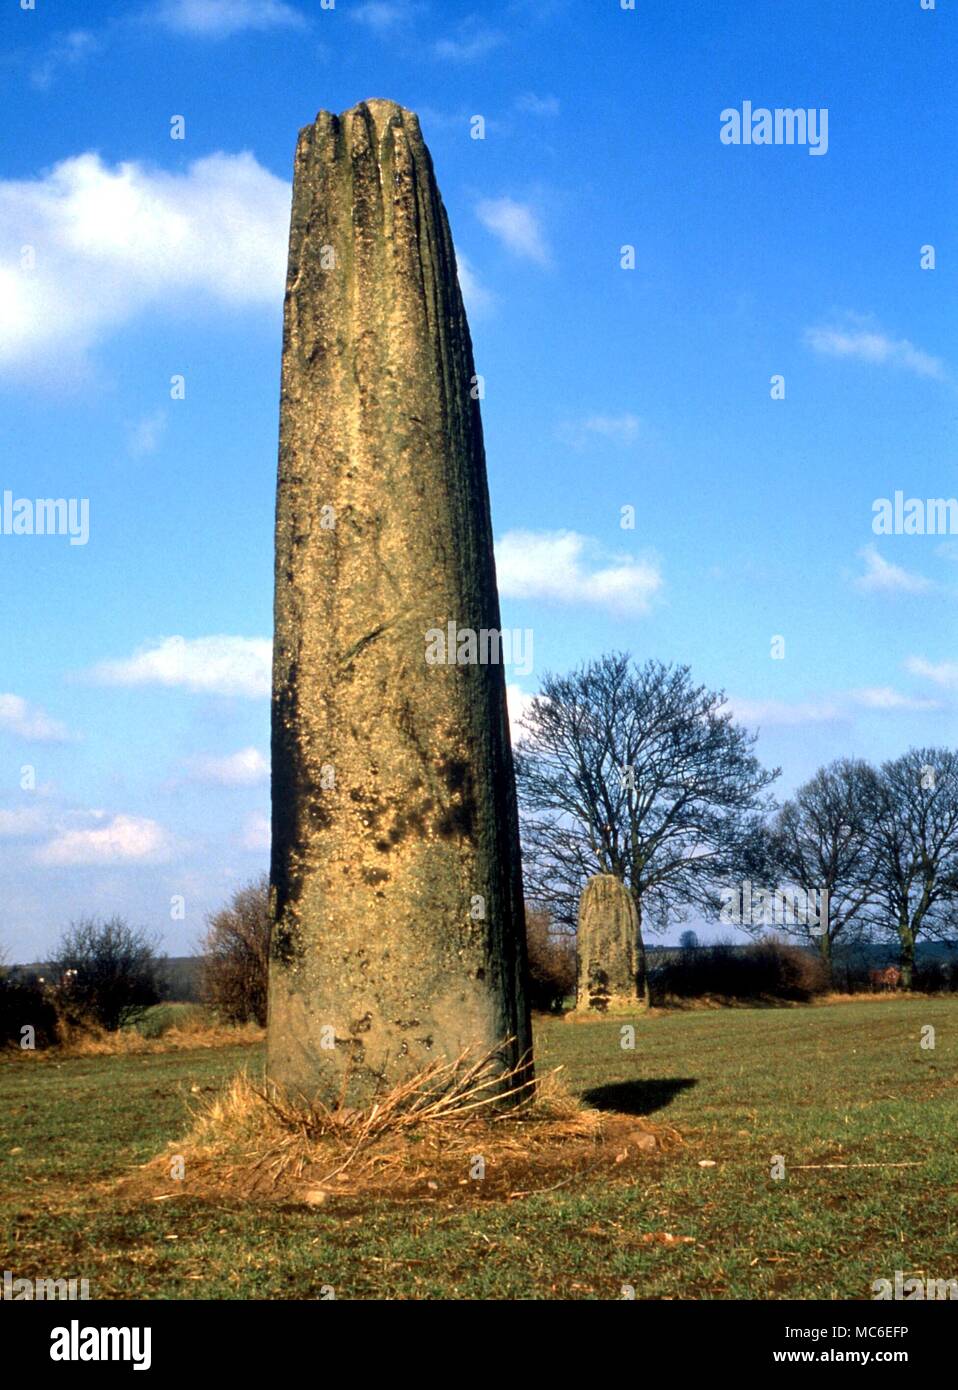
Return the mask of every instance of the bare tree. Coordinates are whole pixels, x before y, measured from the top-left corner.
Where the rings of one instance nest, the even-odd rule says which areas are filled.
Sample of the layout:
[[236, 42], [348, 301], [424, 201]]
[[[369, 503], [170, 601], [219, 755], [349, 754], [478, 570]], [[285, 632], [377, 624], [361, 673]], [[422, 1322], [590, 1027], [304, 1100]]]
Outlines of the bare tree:
[[227, 905], [209, 917], [203, 944], [204, 954], [201, 982], [203, 1000], [230, 1022], [241, 1023], [253, 1021], [265, 1027], [267, 1016], [268, 977], [270, 929], [268, 876], [264, 875], [236, 891]]
[[875, 892], [872, 919], [879, 930], [894, 934], [898, 938], [902, 988], [910, 989], [913, 983], [916, 946], [919, 936], [946, 937], [954, 934], [948, 913], [958, 904], [958, 752], [943, 748], [918, 748], [884, 764], [876, 778], [877, 808], [871, 840], [872, 874]]
[[693, 907], [712, 914], [717, 908], [717, 884], [749, 869], [764, 844], [762, 817], [769, 808], [762, 794], [779, 772], [765, 770], [751, 752], [756, 737], [734, 724], [723, 694], [693, 685], [688, 667], [667, 667], [653, 660], [638, 668], [627, 654], [609, 654], [564, 676], [547, 675], [521, 726], [525, 733], [517, 747], [516, 770], [529, 898], [533, 904], [547, 904], [559, 920], [572, 926], [584, 881], [595, 872], [615, 874], [629, 887], [639, 915], [638, 989], [648, 997], [643, 926], [664, 929], [669, 917]]
[[66, 930], [48, 967], [49, 982], [58, 1010], [67, 1018], [80, 1023], [93, 1023], [108, 1031], [116, 1031], [162, 997], [159, 977], [160, 961], [156, 952], [156, 943], [140, 928], [133, 928], [121, 917], [115, 916], [106, 921], [90, 918], [81, 919]]
[[865, 909], [875, 893], [874, 855], [870, 852], [878, 806], [875, 772], [865, 761], [853, 759], [841, 759], [820, 770], [781, 807], [771, 827], [771, 849], [777, 881], [802, 889], [807, 903], [811, 894], [828, 894], [818, 920], [803, 912], [788, 915], [776, 924], [778, 930], [816, 944], [826, 968], [830, 973], [835, 941], [866, 931]]

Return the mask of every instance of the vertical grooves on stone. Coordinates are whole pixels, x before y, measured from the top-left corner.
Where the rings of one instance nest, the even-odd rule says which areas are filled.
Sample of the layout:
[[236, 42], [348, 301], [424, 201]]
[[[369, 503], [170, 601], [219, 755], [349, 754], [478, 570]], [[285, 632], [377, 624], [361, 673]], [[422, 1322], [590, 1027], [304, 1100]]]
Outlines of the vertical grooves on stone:
[[[285, 324], [277, 530], [273, 728], [273, 909], [275, 915], [269, 1034], [269, 1074], [284, 1084], [338, 1096], [345, 1072], [357, 1102], [433, 1058], [519, 1036], [506, 1062], [529, 1047], [517, 820], [501, 666], [426, 667], [426, 627], [500, 627], [479, 406], [469, 395], [474, 364], [448, 223], [416, 117], [389, 103], [373, 102], [336, 117], [323, 112], [300, 137], [296, 164]], [[317, 514], [324, 503], [336, 506], [336, 530], [322, 532]], [[337, 768], [335, 789], [318, 788], [319, 769], [329, 761]], [[468, 908], [475, 893], [487, 900], [486, 921], [472, 922]], [[335, 273], [319, 269], [320, 249], [331, 244], [337, 255]], [[325, 1024], [336, 1029], [336, 1049], [322, 1050], [318, 1034]]]

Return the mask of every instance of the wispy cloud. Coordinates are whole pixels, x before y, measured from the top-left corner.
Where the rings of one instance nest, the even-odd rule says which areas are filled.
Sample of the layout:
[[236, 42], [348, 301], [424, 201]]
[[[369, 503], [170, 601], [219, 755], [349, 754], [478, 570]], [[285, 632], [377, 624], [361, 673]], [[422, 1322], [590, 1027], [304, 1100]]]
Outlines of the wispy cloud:
[[494, 303], [494, 295], [481, 282], [471, 263], [460, 250], [456, 255], [459, 282], [466, 308], [470, 316], [478, 316], [488, 311]]
[[[477, 114], [473, 106], [461, 106], [456, 109], [441, 109], [428, 104], [421, 104], [416, 108], [420, 123], [428, 143], [432, 133], [439, 131], [448, 131], [463, 135], [471, 132], [473, 120]], [[486, 136], [494, 134], [507, 137], [511, 129], [508, 120], [504, 120], [482, 113]]]
[[865, 573], [855, 578], [853, 582], [856, 588], [867, 593], [904, 594], [915, 595], [926, 592], [933, 587], [931, 581], [883, 559], [874, 545], [869, 545], [859, 552], [865, 563]]
[[100, 42], [92, 32], [76, 29], [55, 36], [44, 56], [31, 71], [31, 83], [37, 90], [48, 90], [63, 72], [77, 67], [100, 49]]
[[167, 426], [167, 414], [160, 409], [140, 419], [130, 432], [129, 443], [129, 453], [136, 458], [142, 457], [155, 453]]
[[519, 203], [508, 196], [496, 199], [482, 199], [476, 208], [477, 215], [484, 226], [491, 232], [515, 255], [545, 265], [550, 262], [550, 252], [537, 216], [527, 204]]
[[729, 695], [726, 706], [737, 721], [757, 728], [789, 727], [850, 721], [859, 711], [894, 713], [935, 711], [941, 708], [940, 702], [920, 697], [912, 697], [887, 686], [859, 688], [795, 701], [776, 699], [758, 700]]
[[805, 342], [815, 351], [823, 355], [898, 368], [923, 377], [942, 379], [947, 375], [943, 362], [938, 358], [918, 348], [907, 339], [893, 337], [870, 320], [856, 315], [848, 315], [844, 321], [835, 325], [809, 327], [805, 331]]
[[793, 702], [775, 699], [757, 700], [729, 695], [726, 705], [738, 722], [759, 727], [800, 725], [832, 722], [847, 717], [847, 713], [837, 701], [827, 698]]
[[518, 111], [538, 116], [551, 117], [558, 116], [560, 109], [559, 99], [554, 96], [541, 97], [531, 92], [520, 95], [516, 100], [515, 105]]
[[160, 825], [152, 819], [118, 814], [107, 822], [104, 812], [93, 812], [92, 817], [99, 823], [89, 828], [64, 830], [35, 853], [36, 863], [49, 866], [117, 865], [163, 862], [170, 857], [173, 847], [172, 839]]
[[0, 838], [17, 839], [33, 837], [43, 830], [46, 824], [46, 817], [40, 809], [35, 806], [16, 810], [0, 809]]
[[910, 696], [897, 691], [888, 686], [862, 688], [849, 692], [849, 698], [852, 703], [868, 709], [891, 711], [927, 711], [936, 710], [942, 707], [940, 702], [932, 699]]
[[0, 731], [6, 731], [26, 740], [38, 742], [66, 742], [69, 737], [65, 724], [47, 715], [40, 707], [31, 704], [22, 697], [11, 693], [0, 693]]
[[615, 613], [642, 615], [648, 612], [663, 586], [662, 576], [656, 560], [609, 555], [593, 539], [572, 531], [535, 532], [517, 530], [505, 533], [496, 546], [496, 563], [500, 593], [505, 597], [548, 600], [566, 604], [596, 606]]
[[288, 29], [303, 28], [306, 24], [305, 16], [283, 0], [164, 0], [155, 16], [157, 21], [172, 31], [206, 38], [223, 39], [244, 31], [260, 31], [279, 28]]
[[269, 639], [219, 635], [190, 639], [174, 635], [140, 649], [130, 658], [101, 662], [88, 675], [95, 683], [107, 685], [180, 687], [197, 693], [258, 698], [270, 694], [272, 645]]
[[529, 737], [521, 727], [520, 723], [529, 710], [535, 696], [524, 691], [517, 684], [511, 683], [506, 686], [507, 707], [510, 729], [510, 735], [513, 748], [517, 746], [521, 739]]
[[191, 765], [191, 774], [194, 780], [226, 786], [253, 785], [268, 780], [270, 773], [270, 762], [257, 748], [250, 746], [224, 757], [206, 756], [193, 759]]
[[472, 32], [464, 26], [460, 30], [460, 37], [442, 39], [435, 42], [433, 50], [435, 55], [439, 60], [465, 63], [478, 61], [497, 49], [505, 42], [505, 36], [499, 32], [488, 29]]
[[269, 851], [271, 844], [271, 827], [269, 819], [263, 814], [254, 814], [248, 818], [244, 826], [241, 837], [241, 844], [244, 849], [253, 852]]
[[[38, 180], [0, 180], [0, 365], [58, 368], [72, 359], [82, 360], [91, 347], [147, 309], [162, 305], [195, 315], [205, 301], [230, 307], [257, 304], [273, 308], [282, 301], [290, 202], [289, 185], [264, 169], [251, 154], [214, 154], [195, 161], [182, 173], [153, 170], [132, 161], [109, 167], [97, 154], [87, 153], [63, 161]], [[24, 266], [23, 247], [43, 248], [32, 269]]]
[[350, 10], [351, 17], [379, 35], [389, 36], [398, 28], [408, 25], [413, 20], [423, 11], [424, 7], [420, 0], [366, 0], [361, 6]]
[[642, 427], [641, 419], [629, 412], [625, 412], [619, 415], [595, 415], [578, 422], [566, 422], [559, 426], [558, 433], [563, 440], [577, 448], [585, 447], [589, 442], [597, 437], [610, 440], [621, 445], [630, 445], [639, 438]]
[[912, 656], [905, 661], [905, 668], [912, 674], [931, 681], [935, 684], [946, 689], [958, 689], [958, 662], [947, 662], [933, 663], [922, 657]]

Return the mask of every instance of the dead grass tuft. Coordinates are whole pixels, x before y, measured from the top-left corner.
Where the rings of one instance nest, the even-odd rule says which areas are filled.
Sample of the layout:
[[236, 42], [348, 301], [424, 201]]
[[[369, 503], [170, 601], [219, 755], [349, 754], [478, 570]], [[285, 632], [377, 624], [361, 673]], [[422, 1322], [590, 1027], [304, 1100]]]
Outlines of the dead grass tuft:
[[58, 1061], [67, 1058], [153, 1054], [186, 1050], [257, 1044], [265, 1040], [265, 1030], [254, 1024], [235, 1026], [189, 1022], [184, 1028], [170, 1027], [160, 1037], [146, 1038], [133, 1028], [110, 1032], [90, 1027], [79, 1029], [60, 1023], [61, 1041], [54, 1046], [20, 1054], [34, 1059]]
[[900, 990], [862, 991], [855, 993], [831, 992], [819, 997], [812, 1001], [815, 1006], [824, 1005], [850, 1003], [877, 1003], [895, 1001], [928, 999], [933, 997], [917, 991], [906, 991]]
[[[260, 1089], [243, 1071], [220, 1093], [198, 1104], [190, 1134], [169, 1148], [186, 1159], [186, 1180], [170, 1184], [170, 1157], [158, 1156], [126, 1184], [127, 1192], [164, 1200], [183, 1195], [324, 1205], [328, 1199], [376, 1195], [421, 1200], [434, 1195], [459, 1202], [523, 1197], [561, 1187], [601, 1168], [626, 1174], [629, 1165], [675, 1149], [683, 1142], [675, 1129], [651, 1124], [645, 1117], [602, 1112], [587, 1107], [567, 1090], [558, 1069], [534, 1084], [524, 1080], [519, 1070], [502, 1075], [491, 1052], [473, 1063], [465, 1052], [453, 1062], [436, 1062], [362, 1110], [291, 1100], [272, 1089]], [[500, 1105], [505, 1092], [514, 1103], [506, 1110]]]

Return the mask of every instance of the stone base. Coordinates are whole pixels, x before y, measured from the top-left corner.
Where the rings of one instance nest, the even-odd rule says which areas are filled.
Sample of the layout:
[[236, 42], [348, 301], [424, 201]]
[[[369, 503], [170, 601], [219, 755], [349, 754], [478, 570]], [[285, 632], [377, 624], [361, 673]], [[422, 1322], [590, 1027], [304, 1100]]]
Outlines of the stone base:
[[587, 1021], [599, 1021], [612, 1018], [620, 1019], [624, 1017], [636, 1016], [646, 1013], [649, 1007], [644, 1000], [636, 998], [625, 998], [618, 997], [609, 1000], [606, 1006], [602, 1008], [579, 1004], [565, 1015], [566, 1021], [580, 1022]]

